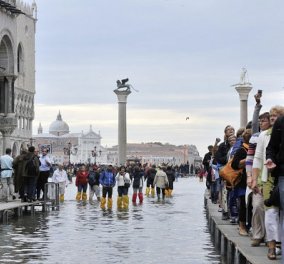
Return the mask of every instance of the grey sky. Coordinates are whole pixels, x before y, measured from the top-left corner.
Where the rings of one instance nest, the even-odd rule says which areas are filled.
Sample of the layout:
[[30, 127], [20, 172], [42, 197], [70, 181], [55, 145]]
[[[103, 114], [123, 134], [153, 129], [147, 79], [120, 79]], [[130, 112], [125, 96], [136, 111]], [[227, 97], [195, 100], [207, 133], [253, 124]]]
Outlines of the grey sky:
[[[283, 103], [283, 60], [284, 32], [283, 1], [256, 1], [179, 0], [89, 0], [85, 1], [71, 0], [37, 0], [38, 10], [38, 18], [36, 40], [36, 115], [34, 123], [35, 132], [39, 122], [43, 124], [44, 130], [48, 131], [48, 124], [55, 119], [59, 108], [63, 118], [70, 126], [72, 132], [88, 130], [89, 124], [93, 124], [94, 131], [100, 130], [103, 138], [103, 144], [112, 145], [117, 143], [117, 102], [114, 92], [116, 80], [128, 77], [131, 83], [139, 92], [133, 92], [128, 99], [128, 141], [133, 142], [161, 141], [176, 144], [195, 144], [203, 155], [208, 144], [212, 144], [216, 137], [222, 137], [224, 127], [231, 122], [237, 130], [239, 123], [239, 104], [238, 95], [231, 85], [238, 82], [242, 66], [247, 68], [250, 81], [254, 87], [249, 99], [249, 120], [254, 103], [252, 95], [259, 89], [263, 89], [263, 111], [269, 110], [272, 105]], [[189, 115], [190, 121], [184, 120]]]

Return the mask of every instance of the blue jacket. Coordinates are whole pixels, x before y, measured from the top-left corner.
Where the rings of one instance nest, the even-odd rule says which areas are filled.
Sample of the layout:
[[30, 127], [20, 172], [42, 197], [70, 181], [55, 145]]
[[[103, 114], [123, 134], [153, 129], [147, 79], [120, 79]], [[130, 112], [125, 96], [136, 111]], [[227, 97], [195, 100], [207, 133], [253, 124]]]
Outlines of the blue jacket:
[[115, 174], [114, 176], [113, 172], [105, 170], [106, 171], [103, 171], [100, 175], [100, 183], [102, 186], [109, 187], [114, 187], [115, 185]]

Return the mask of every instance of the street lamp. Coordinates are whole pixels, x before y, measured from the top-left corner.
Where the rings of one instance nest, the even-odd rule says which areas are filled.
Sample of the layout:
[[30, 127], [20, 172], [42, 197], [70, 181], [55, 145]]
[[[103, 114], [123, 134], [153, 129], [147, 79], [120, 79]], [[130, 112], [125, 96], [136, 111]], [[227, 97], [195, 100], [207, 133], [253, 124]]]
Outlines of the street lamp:
[[33, 146], [33, 142], [35, 142], [35, 139], [31, 138], [28, 140], [30, 141], [30, 145], [28, 146]]
[[[94, 150], [92, 150], [92, 157], [94, 157], [95, 162], [94, 162], [96, 166], [97, 149], [96, 145], [94, 148]], [[99, 152], [99, 156], [101, 156], [102, 151], [101, 150], [97, 151]]]
[[70, 165], [70, 159], [71, 151], [71, 147], [72, 145], [70, 141], [68, 144], [68, 147], [64, 147], [63, 151], [64, 149], [64, 154], [67, 155], [68, 155], [68, 165]]
[[94, 163], [96, 166], [96, 158], [97, 154], [96, 150], [96, 146], [95, 146], [93, 151], [92, 149], [92, 157], [94, 157], [95, 162]]

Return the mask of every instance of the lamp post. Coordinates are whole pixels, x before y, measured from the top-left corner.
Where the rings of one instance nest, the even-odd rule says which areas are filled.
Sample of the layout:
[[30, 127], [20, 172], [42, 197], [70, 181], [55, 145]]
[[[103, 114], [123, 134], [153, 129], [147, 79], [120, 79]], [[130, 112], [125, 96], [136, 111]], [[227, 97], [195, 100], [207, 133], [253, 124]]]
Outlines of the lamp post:
[[92, 157], [94, 157], [94, 162], [95, 160], [94, 164], [96, 165], [96, 158], [97, 154], [96, 150], [96, 146], [95, 146], [93, 151], [92, 149]]
[[30, 145], [28, 146], [33, 146], [33, 142], [35, 142], [35, 139], [31, 138], [28, 140], [30, 141]]
[[[97, 148], [95, 145], [94, 150], [92, 150], [92, 157], [94, 157], [94, 162], [95, 160], [94, 164], [96, 165], [97, 150]], [[102, 152], [101, 150], [100, 150], [98, 151], [99, 155], [100, 157]]]
[[68, 144], [68, 147], [64, 147], [63, 151], [64, 149], [64, 154], [67, 155], [68, 155], [68, 165], [70, 165], [70, 161], [71, 151], [71, 147], [72, 145], [70, 141]]

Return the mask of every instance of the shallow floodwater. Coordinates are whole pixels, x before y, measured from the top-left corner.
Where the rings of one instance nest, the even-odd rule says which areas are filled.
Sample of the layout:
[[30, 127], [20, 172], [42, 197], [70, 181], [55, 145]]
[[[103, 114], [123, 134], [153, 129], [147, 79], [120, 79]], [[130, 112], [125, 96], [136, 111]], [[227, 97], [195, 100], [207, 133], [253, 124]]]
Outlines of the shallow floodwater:
[[[159, 203], [153, 198], [144, 198], [144, 204], [135, 206], [130, 203], [128, 211], [119, 212], [116, 208], [116, 188], [114, 188], [114, 202], [112, 211], [102, 211], [97, 203], [93, 205], [75, 202], [76, 187], [71, 183], [66, 190], [66, 199], [59, 211], [52, 211], [45, 213], [38, 211], [35, 216], [25, 215], [17, 220], [12, 220], [6, 225], [0, 224], [0, 263], [87, 263], [182, 263], [203, 264], [221, 263], [220, 256], [214, 249], [208, 230], [203, 197], [206, 183], [200, 181], [196, 178], [180, 178], [174, 185], [174, 198], [168, 198], [165, 203]], [[133, 191], [130, 189], [130, 198]]]

